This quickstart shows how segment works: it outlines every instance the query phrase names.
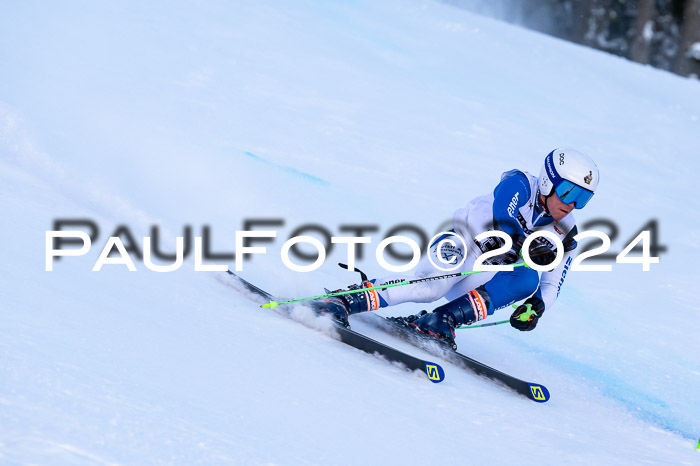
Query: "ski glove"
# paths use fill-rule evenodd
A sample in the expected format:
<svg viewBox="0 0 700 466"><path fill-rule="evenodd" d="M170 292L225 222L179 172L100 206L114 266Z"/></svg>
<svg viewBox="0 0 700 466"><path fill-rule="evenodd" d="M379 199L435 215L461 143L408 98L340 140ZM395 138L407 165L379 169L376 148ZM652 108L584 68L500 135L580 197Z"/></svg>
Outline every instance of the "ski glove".
<svg viewBox="0 0 700 466"><path fill-rule="evenodd" d="M540 266L552 264L556 257L556 252L552 251L547 245L532 241L529 246L529 255L532 262ZM514 240L514 246L512 250L516 250L519 255L522 256L522 247L525 240L525 236L519 235Z"/></svg>
<svg viewBox="0 0 700 466"><path fill-rule="evenodd" d="M511 326L521 331L531 331L536 327L538 319L540 318L544 311L544 302L539 298L534 296L527 299L522 305L518 306L511 316L510 321Z"/></svg>
<svg viewBox="0 0 700 466"><path fill-rule="evenodd" d="M556 253L547 246L543 244L537 244L537 245L532 242L529 248L529 254L532 261L536 264L542 266L548 265L553 263L556 257Z"/></svg>

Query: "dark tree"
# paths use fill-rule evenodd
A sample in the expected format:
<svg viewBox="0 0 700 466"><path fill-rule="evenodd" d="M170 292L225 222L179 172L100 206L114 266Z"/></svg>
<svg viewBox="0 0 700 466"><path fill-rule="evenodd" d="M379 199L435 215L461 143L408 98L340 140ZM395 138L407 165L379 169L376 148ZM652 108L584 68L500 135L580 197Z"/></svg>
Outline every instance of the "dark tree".
<svg viewBox="0 0 700 466"><path fill-rule="evenodd" d="M629 58L634 61L645 64L649 62L650 46L653 36L653 27L656 8L656 0L639 0L636 15L632 37L632 45L630 51Z"/></svg>
<svg viewBox="0 0 700 466"><path fill-rule="evenodd" d="M700 75L700 0L442 0L476 12L521 25L568 40L612 53L640 63L647 64L683 75Z"/></svg>
<svg viewBox="0 0 700 466"><path fill-rule="evenodd" d="M681 33L679 43L679 53L675 56L674 71L679 74L686 75L694 74L696 77L700 76L700 0L687 0L683 11Z"/></svg>

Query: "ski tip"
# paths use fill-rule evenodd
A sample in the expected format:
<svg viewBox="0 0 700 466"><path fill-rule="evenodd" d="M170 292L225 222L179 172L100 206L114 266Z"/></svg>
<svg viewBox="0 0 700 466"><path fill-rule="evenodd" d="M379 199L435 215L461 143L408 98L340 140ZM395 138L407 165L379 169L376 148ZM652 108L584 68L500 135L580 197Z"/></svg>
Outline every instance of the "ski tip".
<svg viewBox="0 0 700 466"><path fill-rule="evenodd" d="M268 308L274 308L278 306L279 304L279 303L275 301L271 301L271 302L264 304L261 305L261 307Z"/></svg>
<svg viewBox="0 0 700 466"><path fill-rule="evenodd" d="M426 361L425 362L425 366L424 370L428 378L431 382L436 383L442 382L445 378L445 374L443 368L438 364Z"/></svg>
<svg viewBox="0 0 700 466"><path fill-rule="evenodd" d="M550 394L546 387L542 385L529 383L531 399L535 401L541 403L547 402L550 398Z"/></svg>

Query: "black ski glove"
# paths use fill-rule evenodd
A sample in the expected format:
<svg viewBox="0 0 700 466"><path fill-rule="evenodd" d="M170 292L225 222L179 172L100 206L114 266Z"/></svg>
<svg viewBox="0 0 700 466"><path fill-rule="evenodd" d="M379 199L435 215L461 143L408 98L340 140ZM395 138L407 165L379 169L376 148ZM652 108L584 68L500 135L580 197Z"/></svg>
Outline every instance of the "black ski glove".
<svg viewBox="0 0 700 466"><path fill-rule="evenodd" d="M522 305L518 306L511 316L510 321L511 326L521 331L531 331L536 327L538 319L541 317L545 309L544 302L539 298L533 296L527 299Z"/></svg>
<svg viewBox="0 0 700 466"><path fill-rule="evenodd" d="M540 266L552 264L556 257L556 252L552 251L549 247L543 244L534 241L529 244L529 254L532 262ZM513 249L521 256L523 255L521 250L525 240L525 236L519 235L514 238L513 245L514 243Z"/></svg>
<svg viewBox="0 0 700 466"><path fill-rule="evenodd" d="M542 266L548 265L553 263L556 258L556 253L547 246L543 244L536 244L533 242L529 247L529 254L532 261L536 264Z"/></svg>

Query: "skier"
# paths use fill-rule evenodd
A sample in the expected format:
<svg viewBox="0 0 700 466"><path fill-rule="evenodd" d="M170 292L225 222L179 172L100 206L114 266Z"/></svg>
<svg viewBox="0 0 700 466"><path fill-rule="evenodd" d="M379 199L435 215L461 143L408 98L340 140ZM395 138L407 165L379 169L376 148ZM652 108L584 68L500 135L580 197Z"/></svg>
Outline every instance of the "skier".
<svg viewBox="0 0 700 466"><path fill-rule="evenodd" d="M549 231L561 240L564 247L563 258L555 268L541 273L527 267L514 267L512 271L487 272L402 286L325 298L322 303L328 313L345 325L350 315L407 302L429 303L444 297L450 301L429 313L425 311L400 320L419 331L455 346L455 328L482 320L495 311L527 298L511 315L510 325L521 331L529 331L535 328L544 311L552 306L558 296L569 266L575 255L577 228L571 211L583 208L593 196L599 181L599 172L595 163L588 155L571 148L557 148L547 155L538 177L516 169L503 173L493 193L475 198L467 206L456 211L453 216L453 231L431 243L428 254L419 262L414 276L394 275L350 286L354 290L445 274L445 269L437 268L435 264L457 263L466 258L461 266L449 273L471 271L477 258L483 254L501 247L506 243L502 238L491 237L477 241L475 237L487 230L500 230L512 238L512 249L484 264L513 264L522 258L521 250L527 236L538 231ZM533 263L543 266L552 264L556 257L556 245L540 236L530 243L528 251Z"/></svg>

